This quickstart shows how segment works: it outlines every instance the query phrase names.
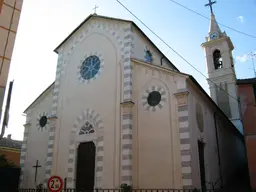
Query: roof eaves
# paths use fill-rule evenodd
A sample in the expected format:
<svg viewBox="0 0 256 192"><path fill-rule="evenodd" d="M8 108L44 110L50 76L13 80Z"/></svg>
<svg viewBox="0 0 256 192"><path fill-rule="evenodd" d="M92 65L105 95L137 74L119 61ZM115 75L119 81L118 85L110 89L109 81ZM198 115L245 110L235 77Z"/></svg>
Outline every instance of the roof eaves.
<svg viewBox="0 0 256 192"><path fill-rule="evenodd" d="M184 76L189 76L188 74L180 72L181 71L172 70L158 65L146 62L143 60L135 58L131 58L131 60L136 62L139 63L143 63L141 64L146 65L152 67L158 68L169 72L178 74Z"/></svg>
<svg viewBox="0 0 256 192"><path fill-rule="evenodd" d="M256 82L256 78L249 78L247 79L237 79L237 85L250 84L255 84Z"/></svg>

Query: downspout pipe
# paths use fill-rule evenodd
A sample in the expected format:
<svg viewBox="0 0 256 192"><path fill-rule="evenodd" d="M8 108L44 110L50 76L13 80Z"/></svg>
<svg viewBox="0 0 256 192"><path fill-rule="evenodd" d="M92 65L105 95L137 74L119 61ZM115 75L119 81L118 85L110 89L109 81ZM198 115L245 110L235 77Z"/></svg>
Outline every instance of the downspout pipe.
<svg viewBox="0 0 256 192"><path fill-rule="evenodd" d="M223 188L223 181L222 174L221 165L220 152L219 145L218 132L216 120L216 112L214 112L214 121L215 133L216 139L217 149L218 157L218 161L220 176L221 188Z"/></svg>

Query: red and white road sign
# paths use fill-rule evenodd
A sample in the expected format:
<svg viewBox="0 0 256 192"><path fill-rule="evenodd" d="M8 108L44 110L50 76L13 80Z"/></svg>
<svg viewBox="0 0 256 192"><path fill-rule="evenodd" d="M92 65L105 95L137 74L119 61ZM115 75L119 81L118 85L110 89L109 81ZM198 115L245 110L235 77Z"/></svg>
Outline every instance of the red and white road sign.
<svg viewBox="0 0 256 192"><path fill-rule="evenodd" d="M62 190L63 186L63 179L62 181L61 177L57 176L51 176L48 180L48 185L47 183L48 189L49 191L52 192L58 192Z"/></svg>

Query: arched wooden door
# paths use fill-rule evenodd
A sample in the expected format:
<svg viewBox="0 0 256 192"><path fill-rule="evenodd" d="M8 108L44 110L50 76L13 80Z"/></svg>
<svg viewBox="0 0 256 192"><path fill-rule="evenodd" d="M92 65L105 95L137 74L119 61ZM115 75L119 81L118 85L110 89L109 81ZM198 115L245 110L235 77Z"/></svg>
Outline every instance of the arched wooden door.
<svg viewBox="0 0 256 192"><path fill-rule="evenodd" d="M95 160L96 148L94 143L92 142L87 142L83 143L80 143L78 147L77 154L77 158L76 177L76 190L82 190L82 189L91 191L94 187L95 171Z"/></svg>

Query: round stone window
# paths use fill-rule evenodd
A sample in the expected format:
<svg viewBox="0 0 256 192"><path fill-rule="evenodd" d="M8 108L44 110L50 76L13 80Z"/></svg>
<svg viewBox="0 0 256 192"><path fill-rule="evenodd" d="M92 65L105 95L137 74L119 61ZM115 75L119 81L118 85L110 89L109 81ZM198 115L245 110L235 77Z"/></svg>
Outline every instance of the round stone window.
<svg viewBox="0 0 256 192"><path fill-rule="evenodd" d="M39 121L39 123L40 127L44 127L47 123L47 117L46 116L42 116Z"/></svg>
<svg viewBox="0 0 256 192"><path fill-rule="evenodd" d="M83 79L88 80L94 77L95 77L95 75L99 72L100 68L100 62L101 64L99 57L98 57L95 55L91 56L90 56L85 59L82 63L81 67L80 68L80 74Z"/></svg>
<svg viewBox="0 0 256 192"><path fill-rule="evenodd" d="M155 106L156 106L160 103L161 99L161 94L157 91L151 91L153 92L149 93L147 100L149 105L154 107Z"/></svg>

